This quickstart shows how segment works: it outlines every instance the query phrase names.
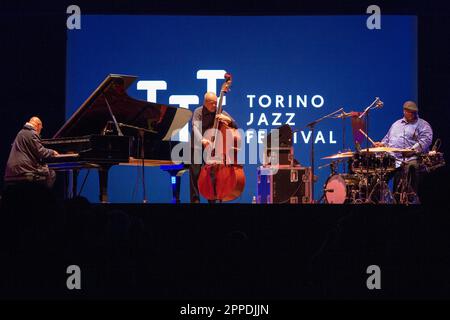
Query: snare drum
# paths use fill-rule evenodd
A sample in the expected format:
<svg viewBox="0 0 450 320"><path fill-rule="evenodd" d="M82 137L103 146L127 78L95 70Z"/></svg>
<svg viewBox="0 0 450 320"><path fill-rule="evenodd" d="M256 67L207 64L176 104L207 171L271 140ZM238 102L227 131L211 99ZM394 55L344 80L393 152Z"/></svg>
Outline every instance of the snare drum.
<svg viewBox="0 0 450 320"><path fill-rule="evenodd" d="M360 178L356 175L350 174L337 174L329 177L325 185L325 196L327 203L332 204L341 204L351 202L354 197L359 191Z"/></svg>
<svg viewBox="0 0 450 320"><path fill-rule="evenodd" d="M384 172L386 173L394 171L396 170L395 164L396 160L393 156L385 152L381 153L359 153L355 154L352 160L351 165L351 171L355 173L362 174L369 173L371 174Z"/></svg>

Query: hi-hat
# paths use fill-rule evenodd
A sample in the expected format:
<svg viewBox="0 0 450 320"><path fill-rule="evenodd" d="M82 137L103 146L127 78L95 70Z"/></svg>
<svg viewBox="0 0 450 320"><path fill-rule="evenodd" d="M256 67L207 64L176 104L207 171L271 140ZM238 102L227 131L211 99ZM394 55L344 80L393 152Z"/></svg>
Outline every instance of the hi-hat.
<svg viewBox="0 0 450 320"><path fill-rule="evenodd" d="M354 153L355 152L348 151L350 152L339 153L332 155L321 158L322 159L337 159L353 157Z"/></svg>

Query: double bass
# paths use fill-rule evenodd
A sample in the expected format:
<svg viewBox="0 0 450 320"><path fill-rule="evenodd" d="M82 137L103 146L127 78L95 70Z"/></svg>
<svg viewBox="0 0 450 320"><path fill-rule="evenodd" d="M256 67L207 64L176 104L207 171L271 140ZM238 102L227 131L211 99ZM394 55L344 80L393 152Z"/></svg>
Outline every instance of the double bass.
<svg viewBox="0 0 450 320"><path fill-rule="evenodd" d="M204 138L210 140L209 148L207 152L208 157L205 162L201 170L198 181L198 188L201 195L208 200L231 201L240 196L245 186L245 177L242 165L237 164L237 154L240 149L241 139L238 130L217 119L217 115L222 113L223 96L228 92L232 82L231 74L225 73L225 81L222 85L217 109L213 127L206 132Z"/></svg>

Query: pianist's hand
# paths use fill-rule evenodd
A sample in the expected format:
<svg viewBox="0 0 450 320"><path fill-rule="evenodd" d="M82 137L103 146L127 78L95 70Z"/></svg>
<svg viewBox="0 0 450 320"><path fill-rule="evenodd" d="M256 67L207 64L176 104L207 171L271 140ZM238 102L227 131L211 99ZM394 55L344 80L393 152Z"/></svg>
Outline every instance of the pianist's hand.
<svg viewBox="0 0 450 320"><path fill-rule="evenodd" d="M57 156L60 154L58 152L54 150L53 152L53 156Z"/></svg>

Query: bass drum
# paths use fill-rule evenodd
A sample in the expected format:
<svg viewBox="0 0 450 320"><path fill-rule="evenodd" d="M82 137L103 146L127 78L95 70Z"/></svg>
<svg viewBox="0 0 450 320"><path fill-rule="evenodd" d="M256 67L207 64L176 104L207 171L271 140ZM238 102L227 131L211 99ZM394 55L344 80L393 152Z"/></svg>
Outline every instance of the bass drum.
<svg viewBox="0 0 450 320"><path fill-rule="evenodd" d="M359 193L359 188L360 180L357 175L349 174L336 174L329 177L325 185L325 196L327 203L332 204L342 204L352 202L352 199L354 199L355 195Z"/></svg>

